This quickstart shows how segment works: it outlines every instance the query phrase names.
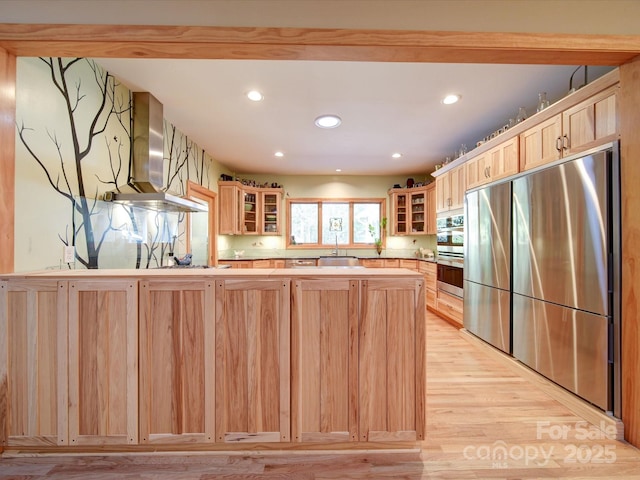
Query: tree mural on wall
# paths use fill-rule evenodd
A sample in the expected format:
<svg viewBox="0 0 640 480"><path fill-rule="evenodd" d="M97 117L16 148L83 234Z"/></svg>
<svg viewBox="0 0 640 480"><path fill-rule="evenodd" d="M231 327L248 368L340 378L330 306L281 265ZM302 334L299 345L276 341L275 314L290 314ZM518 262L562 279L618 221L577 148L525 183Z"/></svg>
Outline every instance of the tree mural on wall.
<svg viewBox="0 0 640 480"><path fill-rule="evenodd" d="M45 160L48 156L36 152L29 140L29 132L34 130L23 121L17 128L20 141L45 174L47 181L54 191L69 201L71 209L71 230L58 235L63 244L76 246L79 238L84 238L86 251L83 255L76 250L76 259L87 268L98 268L100 250L108 232L115 229L108 213L107 225L98 230L94 224L99 190L88 191L90 183L84 170L85 161L100 137L104 137L110 158L114 148L121 161L116 164L123 165L122 156L129 157L131 149L130 120L132 108L130 94L117 95L120 84L115 78L90 59L39 58L47 66L52 83L64 102L68 123L63 126L69 129L61 133L47 127L47 134L53 145L58 164ZM74 70L86 63L92 71L98 93L89 97L85 91L92 87L82 85L81 76ZM105 132L110 121L115 118L122 128L122 135L107 139ZM79 120L79 106L89 111L89 121ZM68 133L72 147L69 159L63 145ZM113 170L114 182L118 181L122 169ZM99 100L93 104L94 97Z"/></svg>
<svg viewBox="0 0 640 480"><path fill-rule="evenodd" d="M204 149L200 149L196 144L185 135L181 135L177 130L175 126L165 121L164 132L164 137L167 143L167 150L169 156L164 158L166 165L166 184L168 190L176 192L181 195L186 195L185 187L187 180L191 179L202 186L210 189L210 184L206 159L206 153Z"/></svg>
<svg viewBox="0 0 640 480"><path fill-rule="evenodd" d="M20 63L23 72L16 128L19 141L25 148L17 150L16 161L20 163L24 185L35 185L35 194L23 206L24 212L30 215L39 203L49 214L43 230L35 242L38 254L37 259L44 261L35 268L49 268L55 255L50 248L52 236L63 244L75 246L77 264L87 268L149 268L171 262L168 252L181 254L187 233L185 229L185 214L153 212L136 207L113 204L102 201L104 192L118 189L129 181L132 170L132 95L128 88L90 59L24 58ZM164 133L164 189L184 196L189 179L210 189L210 178L216 177L214 161L197 144L165 120ZM30 253L32 248L30 239L23 249ZM28 235L38 227L29 223Z"/></svg>

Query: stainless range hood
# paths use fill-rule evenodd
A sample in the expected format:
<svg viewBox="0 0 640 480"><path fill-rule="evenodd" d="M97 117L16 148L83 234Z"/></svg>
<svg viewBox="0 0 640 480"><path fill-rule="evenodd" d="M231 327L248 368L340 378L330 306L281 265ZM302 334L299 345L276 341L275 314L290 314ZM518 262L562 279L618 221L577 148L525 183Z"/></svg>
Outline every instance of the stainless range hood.
<svg viewBox="0 0 640 480"><path fill-rule="evenodd" d="M133 156L131 177L128 184L104 194L103 200L157 211L170 212L204 212L208 211L208 206L163 191L163 157L164 153L163 130L163 108L161 103L148 92L133 92Z"/></svg>

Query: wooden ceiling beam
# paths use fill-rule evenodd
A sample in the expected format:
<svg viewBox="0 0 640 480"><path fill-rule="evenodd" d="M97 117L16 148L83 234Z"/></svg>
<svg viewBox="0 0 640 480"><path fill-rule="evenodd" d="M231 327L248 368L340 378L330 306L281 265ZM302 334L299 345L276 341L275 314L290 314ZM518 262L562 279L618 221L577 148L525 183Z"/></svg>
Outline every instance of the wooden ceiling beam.
<svg viewBox="0 0 640 480"><path fill-rule="evenodd" d="M224 27L178 26L8 24L0 24L0 47L17 56L31 56L147 58L215 59L331 60L344 61L528 64L622 65L640 54L640 36L628 35L543 34L527 33L426 31Z"/></svg>

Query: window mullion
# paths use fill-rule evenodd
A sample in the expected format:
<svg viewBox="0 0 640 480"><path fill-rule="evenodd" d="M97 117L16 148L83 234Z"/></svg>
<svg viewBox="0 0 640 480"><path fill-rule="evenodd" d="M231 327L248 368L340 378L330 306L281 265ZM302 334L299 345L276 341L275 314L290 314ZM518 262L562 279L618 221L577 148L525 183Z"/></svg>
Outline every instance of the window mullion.
<svg viewBox="0 0 640 480"><path fill-rule="evenodd" d="M322 233L323 231L323 207L322 209L323 204L322 201L318 201L320 202L317 202L318 208L318 216L317 220L318 224L318 246L322 247L323 245L324 247L324 242Z"/></svg>

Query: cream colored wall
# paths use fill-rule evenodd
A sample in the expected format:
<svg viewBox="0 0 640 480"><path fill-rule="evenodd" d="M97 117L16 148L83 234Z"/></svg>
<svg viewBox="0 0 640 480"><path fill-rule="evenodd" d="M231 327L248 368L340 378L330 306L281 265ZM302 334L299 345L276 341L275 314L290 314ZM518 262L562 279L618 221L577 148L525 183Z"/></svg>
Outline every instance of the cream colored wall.
<svg viewBox="0 0 640 480"><path fill-rule="evenodd" d="M98 2L71 0L3 0L0 12L0 22L15 23L67 23L246 26L391 29L469 31L587 33L612 34L637 34L640 15L640 3L636 0L360 0L210 0L105 0Z"/></svg>

